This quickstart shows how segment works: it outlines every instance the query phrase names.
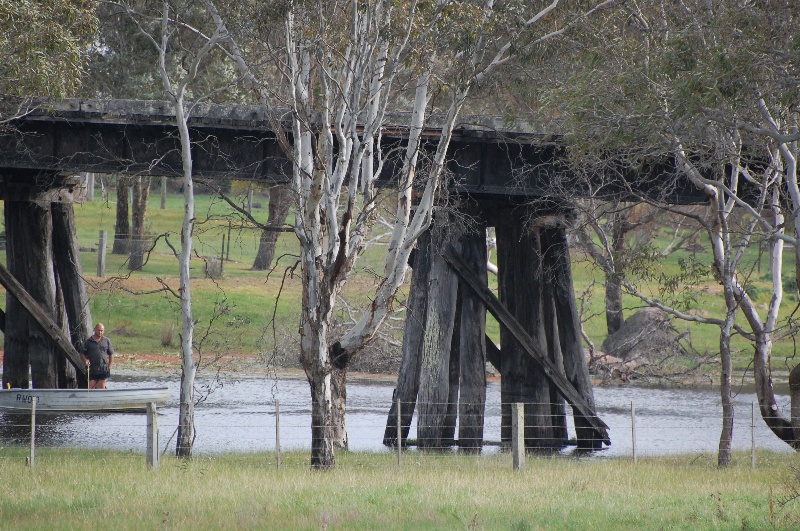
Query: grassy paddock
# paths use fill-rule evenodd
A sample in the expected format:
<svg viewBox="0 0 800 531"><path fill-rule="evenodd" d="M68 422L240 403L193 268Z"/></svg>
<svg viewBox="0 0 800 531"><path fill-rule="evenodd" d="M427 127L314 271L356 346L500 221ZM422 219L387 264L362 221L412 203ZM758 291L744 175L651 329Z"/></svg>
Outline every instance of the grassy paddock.
<svg viewBox="0 0 800 531"><path fill-rule="evenodd" d="M800 504L778 505L790 486L800 484L791 466L797 463L796 455L759 453L757 470L751 472L749 455L737 454L732 468L718 471L712 455L694 455L640 460L636 466L629 460L595 460L528 458L526 471L513 472L510 454L477 457L407 453L401 468L392 454L340 453L336 470L322 473L309 471L307 452L283 454L284 467L277 471L274 454L236 454L194 458L190 463L166 457L157 471L147 470L142 455L120 452L49 449L38 452L35 470L24 466L25 449L0 449L0 527L4 529L143 529L172 528L385 529L796 529L800 524Z"/></svg>

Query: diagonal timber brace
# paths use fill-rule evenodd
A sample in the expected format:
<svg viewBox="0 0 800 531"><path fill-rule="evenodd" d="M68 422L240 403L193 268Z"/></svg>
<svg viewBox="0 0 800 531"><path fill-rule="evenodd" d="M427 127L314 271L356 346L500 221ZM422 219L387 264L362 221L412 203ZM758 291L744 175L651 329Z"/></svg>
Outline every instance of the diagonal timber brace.
<svg viewBox="0 0 800 531"><path fill-rule="evenodd" d="M443 256L447 262L472 291L480 297L489 312L512 333L514 337L541 368L549 381L553 384L568 403L582 416L588 421L599 437L605 444L610 445L610 439L608 433L608 427L577 391L570 381L563 375L500 301L472 272L469 266L458 255L452 247L448 246L444 249Z"/></svg>
<svg viewBox="0 0 800 531"><path fill-rule="evenodd" d="M5 267L0 264L0 283L28 312L41 328L50 338L59 353L63 355L75 368L77 372L87 377L86 367L77 351L61 329L49 315L44 311L19 282Z"/></svg>

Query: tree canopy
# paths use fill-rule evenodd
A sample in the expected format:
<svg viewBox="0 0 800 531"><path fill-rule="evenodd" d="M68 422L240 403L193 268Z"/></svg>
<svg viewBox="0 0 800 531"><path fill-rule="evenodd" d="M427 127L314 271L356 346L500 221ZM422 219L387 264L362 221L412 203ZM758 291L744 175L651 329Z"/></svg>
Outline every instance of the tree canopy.
<svg viewBox="0 0 800 531"><path fill-rule="evenodd" d="M75 94L81 82L88 53L95 41L97 26L96 12L97 2L90 0L0 0L0 46L6 59L0 63L0 94L19 96L44 96L61 97Z"/></svg>

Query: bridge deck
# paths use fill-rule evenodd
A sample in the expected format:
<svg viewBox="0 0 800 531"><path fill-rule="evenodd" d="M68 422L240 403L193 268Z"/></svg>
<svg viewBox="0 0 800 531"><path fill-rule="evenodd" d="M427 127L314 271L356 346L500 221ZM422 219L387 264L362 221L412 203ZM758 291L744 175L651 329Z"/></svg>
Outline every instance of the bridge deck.
<svg viewBox="0 0 800 531"><path fill-rule="evenodd" d="M176 177L182 174L179 140L170 103L161 101L68 99L27 105L20 114L19 103L2 102L0 115L23 114L9 123L12 127L0 134L0 178L6 181L26 179L34 172L73 174L81 172L118 173ZM450 148L449 168L454 176L453 189L479 198L504 197L580 196L587 194L564 162L558 135L545 134L522 122L509 124L497 116L464 116L454 134ZM251 180L272 183L286 182L290 164L278 146L262 106L198 104L191 112L190 126L193 137L193 167L196 178ZM384 144L403 142L406 137L408 114L392 114L384 130ZM695 202L701 198L693 187L685 185L671 191L672 202ZM435 116L426 134L433 143L439 134ZM651 186L663 179L658 172L639 177ZM396 162L389 161L381 178L389 184ZM626 186L618 184L606 188L607 193L627 195Z"/></svg>

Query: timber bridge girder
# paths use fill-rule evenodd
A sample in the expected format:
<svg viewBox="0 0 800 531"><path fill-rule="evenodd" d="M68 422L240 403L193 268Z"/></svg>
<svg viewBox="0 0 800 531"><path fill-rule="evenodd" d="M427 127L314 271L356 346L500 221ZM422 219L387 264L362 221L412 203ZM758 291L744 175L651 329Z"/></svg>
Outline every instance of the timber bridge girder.
<svg viewBox="0 0 800 531"><path fill-rule="evenodd" d="M0 102L0 116L15 112L21 116L9 121L7 129L0 131L0 178L14 182L38 175L72 175L82 172L178 177L182 175L180 147L171 103L163 101L66 99L40 102ZM463 116L451 139L448 161L452 189L476 199L508 198L579 197L598 192L609 197L635 199L643 195L660 196L673 203L693 203L703 199L701 194L685 180L676 180L669 164L654 164L621 182L598 174L585 183L567 166L560 135L540 131L524 121L510 124L499 116ZM189 123L193 144L193 173L198 179L249 180L270 184L285 183L291 169L277 142L264 109L258 106L198 104L193 106ZM407 136L408 114L392 114L382 133L385 145L402 144ZM398 159L389 158L380 179L390 186ZM423 138L437 139L436 117L432 117ZM431 142L424 144L428 149L436 148Z"/></svg>

